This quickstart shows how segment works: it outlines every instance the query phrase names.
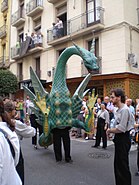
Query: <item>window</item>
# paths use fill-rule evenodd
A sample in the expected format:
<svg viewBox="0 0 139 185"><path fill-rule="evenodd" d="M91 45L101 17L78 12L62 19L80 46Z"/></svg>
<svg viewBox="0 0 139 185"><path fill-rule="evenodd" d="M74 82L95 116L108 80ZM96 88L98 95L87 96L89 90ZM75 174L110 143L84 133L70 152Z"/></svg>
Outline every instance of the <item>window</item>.
<svg viewBox="0 0 139 185"><path fill-rule="evenodd" d="M67 35L67 4L65 4L61 6L56 9L57 15L57 16L61 21L62 19L63 25L63 36Z"/></svg>
<svg viewBox="0 0 139 185"><path fill-rule="evenodd" d="M95 46L94 51L96 57L99 58L99 40L97 37L95 40L95 45L94 48ZM81 64L82 64L82 76L87 75L88 74L88 70L86 68L83 63L83 60ZM87 45L88 43L88 49L90 52L92 45L92 40L91 40L89 41L88 41ZM95 73L95 74L100 72L100 70L97 71L93 73ZM98 59L98 64L100 67L100 62Z"/></svg>
<svg viewBox="0 0 139 185"><path fill-rule="evenodd" d="M23 18L24 16L24 1L22 0L19 2L19 18Z"/></svg>
<svg viewBox="0 0 139 185"><path fill-rule="evenodd" d="M99 57L99 39L97 37L95 40L95 46L94 50L96 58L97 57ZM88 43L88 50L90 51L92 45L92 41L91 39Z"/></svg>
<svg viewBox="0 0 139 185"><path fill-rule="evenodd" d="M36 60L36 73L39 79L41 77L40 70L40 57L38 57L34 60Z"/></svg>
<svg viewBox="0 0 139 185"><path fill-rule="evenodd" d="M7 23L7 16L5 16L4 19L4 25L8 24Z"/></svg>
<svg viewBox="0 0 139 185"><path fill-rule="evenodd" d="M17 72L18 76L18 80L20 81L23 80L23 67L22 63L19 63L18 66L18 74Z"/></svg>
<svg viewBox="0 0 139 185"><path fill-rule="evenodd" d="M5 44L3 45L2 46L2 56L3 54L2 58L2 62L5 63L6 59L6 44Z"/></svg>
<svg viewBox="0 0 139 185"><path fill-rule="evenodd" d="M24 40L24 32L23 28L19 30L18 31L18 39L17 39L21 44Z"/></svg>
<svg viewBox="0 0 139 185"><path fill-rule="evenodd" d="M88 13L87 16L88 14L87 19L87 23L90 24L99 20L100 20L100 10L101 0L86 0L86 8Z"/></svg>
<svg viewBox="0 0 139 185"><path fill-rule="evenodd" d="M41 32L41 17L40 17L35 20L34 21L34 29L37 33L40 32Z"/></svg>

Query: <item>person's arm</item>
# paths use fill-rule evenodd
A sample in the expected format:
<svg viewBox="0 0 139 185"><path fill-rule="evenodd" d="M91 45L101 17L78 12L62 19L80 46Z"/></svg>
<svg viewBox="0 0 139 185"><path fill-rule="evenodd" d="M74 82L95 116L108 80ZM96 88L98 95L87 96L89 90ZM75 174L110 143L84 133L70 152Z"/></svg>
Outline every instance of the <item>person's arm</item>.
<svg viewBox="0 0 139 185"><path fill-rule="evenodd" d="M139 123L135 123L134 126L135 129L139 127Z"/></svg>
<svg viewBox="0 0 139 185"><path fill-rule="evenodd" d="M109 124L109 115L108 111L105 111L105 125L104 129L106 130L108 128Z"/></svg>
<svg viewBox="0 0 139 185"><path fill-rule="evenodd" d="M122 131L121 131L117 128L108 128L106 132L108 136L110 133L122 133Z"/></svg>
<svg viewBox="0 0 139 185"><path fill-rule="evenodd" d="M136 108L136 115L139 115L139 105L137 105Z"/></svg>
<svg viewBox="0 0 139 185"><path fill-rule="evenodd" d="M32 137L36 134L36 130L32 127L25 124L18 120L15 120L15 130L18 136L19 134L20 137L27 138Z"/></svg>
<svg viewBox="0 0 139 185"><path fill-rule="evenodd" d="M4 159L3 149L4 147L2 143L1 144L2 140L0 137L1 142L0 143L0 183L1 185L2 177L2 171Z"/></svg>

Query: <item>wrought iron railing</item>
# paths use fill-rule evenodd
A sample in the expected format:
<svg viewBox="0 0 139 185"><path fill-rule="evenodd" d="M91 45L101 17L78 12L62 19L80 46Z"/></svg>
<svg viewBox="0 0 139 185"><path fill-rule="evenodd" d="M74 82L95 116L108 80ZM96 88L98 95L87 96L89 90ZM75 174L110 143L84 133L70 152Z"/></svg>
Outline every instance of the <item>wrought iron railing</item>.
<svg viewBox="0 0 139 185"><path fill-rule="evenodd" d="M20 44L17 45L11 48L11 58L13 58L19 55L20 49Z"/></svg>
<svg viewBox="0 0 139 185"><path fill-rule="evenodd" d="M30 0L28 4L27 2L26 8L26 12L27 14L33 10L37 7L40 6L42 7L43 5L43 0L34 0L36 1L32 0L31 1Z"/></svg>
<svg viewBox="0 0 139 185"><path fill-rule="evenodd" d="M40 40L39 38L41 37L37 36L39 37L35 39L35 43L32 39L28 45L27 51L25 51L26 53L24 53L24 47L25 49L26 43L28 41L23 41L22 43L18 42L17 43L15 47L14 45L11 49L11 57L14 58L18 56L21 57L22 54L22 56L26 55L26 54L28 51L29 50L39 47L43 47L43 40L42 36Z"/></svg>
<svg viewBox="0 0 139 185"><path fill-rule="evenodd" d="M12 15L12 24L13 24L21 18L25 18L25 9L19 9L13 14Z"/></svg>
<svg viewBox="0 0 139 185"><path fill-rule="evenodd" d="M92 10L91 10L87 12L81 14L71 19L66 22L63 22L64 27L63 30L63 35L60 37L62 37L66 35L71 35L69 34L75 33L79 31L89 27L96 24L100 23L103 24L104 22L103 18L104 16L104 9L102 7L98 7L94 10L96 11ZM50 42L55 40L59 38L61 38L56 35L53 34L57 31L52 28L51 28L47 30L47 41Z"/></svg>
<svg viewBox="0 0 139 185"><path fill-rule="evenodd" d="M4 26L0 27L0 38L2 38L5 34L6 36L7 30L7 25L2 25Z"/></svg>
<svg viewBox="0 0 139 185"><path fill-rule="evenodd" d="M3 2L1 4L1 12L2 12L8 8L8 0L3 0Z"/></svg>

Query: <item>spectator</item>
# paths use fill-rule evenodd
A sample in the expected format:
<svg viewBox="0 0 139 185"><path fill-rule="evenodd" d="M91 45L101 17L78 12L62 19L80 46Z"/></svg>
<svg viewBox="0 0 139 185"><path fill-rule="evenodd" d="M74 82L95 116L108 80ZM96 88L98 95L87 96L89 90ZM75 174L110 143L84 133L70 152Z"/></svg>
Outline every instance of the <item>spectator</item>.
<svg viewBox="0 0 139 185"><path fill-rule="evenodd" d="M97 98L97 102L96 102L93 110L94 118L94 131L92 139L94 139L95 141L96 137L95 134L96 136L96 132L97 118L97 114L100 109L101 111L101 98Z"/></svg>
<svg viewBox="0 0 139 185"><path fill-rule="evenodd" d="M37 145L37 140L38 142L37 137L37 128L39 131L39 136L43 133L43 129L42 125L41 125L36 121L37 117L34 112L33 112L31 108L35 106L34 105L30 100L28 111L28 112L30 119L31 126L35 128L36 132L35 136L32 137L32 145L34 145L34 148L37 149L38 148Z"/></svg>
<svg viewBox="0 0 139 185"><path fill-rule="evenodd" d="M26 98L25 104L26 112L27 114L29 106L30 102L30 99L28 95Z"/></svg>
<svg viewBox="0 0 139 185"><path fill-rule="evenodd" d="M107 130L107 134L113 133L115 134L114 139L115 148L114 167L115 177L116 185L131 185L131 175L129 167L129 153L131 145L130 132L134 125L130 124L130 119L132 116L126 104L125 106L125 95L123 90L116 88L118 89L113 89L111 92L111 98L114 105L118 107L118 109L115 114L115 128L108 128Z"/></svg>
<svg viewBox="0 0 139 185"><path fill-rule="evenodd" d="M106 149L107 145L107 140L106 131L108 127L109 121L109 114L105 107L106 107L106 106L105 102L102 102L101 105L101 110L99 110L97 114L97 120L98 118L97 123L96 129L97 127L96 138L96 142L94 146L92 147L96 147L100 146L101 139L101 137L103 142L103 146L102 148Z"/></svg>
<svg viewBox="0 0 139 185"><path fill-rule="evenodd" d="M37 35L37 44L39 45L36 45L42 47L42 42L43 44L42 39L43 35L41 33L40 31Z"/></svg>
<svg viewBox="0 0 139 185"><path fill-rule="evenodd" d="M57 24L53 23L52 22L53 27L52 32L53 38L56 39L57 35L57 27L55 25Z"/></svg>
<svg viewBox="0 0 139 185"><path fill-rule="evenodd" d="M137 176L139 176L139 123L135 124L135 129L137 129L138 137L138 141L135 141L138 143L137 150L137 172L134 174Z"/></svg>
<svg viewBox="0 0 139 185"><path fill-rule="evenodd" d="M14 124L11 120L8 115L5 111L4 108L4 104L2 100L2 98L0 98L0 179L1 185L22 185L21 179L20 178L17 172L15 167L18 163L19 159L20 147L18 138L14 130L15 130L15 128Z"/></svg>
<svg viewBox="0 0 139 185"><path fill-rule="evenodd" d="M126 104L129 108L132 114L135 116L135 109L132 105L132 99L128 99L130 98L126 99Z"/></svg>
<svg viewBox="0 0 139 185"><path fill-rule="evenodd" d="M31 41L30 48L34 48L35 46L35 38L36 40L35 35L33 32L31 35Z"/></svg>
<svg viewBox="0 0 139 185"><path fill-rule="evenodd" d="M57 35L58 37L62 37L63 35L63 24L62 20L59 20L61 19L57 17L57 24L56 22L55 26L57 29Z"/></svg>
<svg viewBox="0 0 139 185"><path fill-rule="evenodd" d="M86 108L87 110L86 100L87 99L83 98L81 110L78 116L77 115L77 119L83 122L85 122L85 115L87 111ZM77 128L77 133L76 138L78 138L82 137L82 135L81 128ZM85 137L87 137L86 135Z"/></svg>
<svg viewBox="0 0 139 185"><path fill-rule="evenodd" d="M109 113L110 121L114 118L114 106L112 102L112 100L110 100L107 104L106 109L107 109Z"/></svg>
<svg viewBox="0 0 139 185"><path fill-rule="evenodd" d="M23 123L20 121L15 119L15 116L16 112L14 103L11 101L7 102L4 106L5 110L8 114L11 120L14 121L15 125L15 129L16 133L18 136L19 140L23 140L21 139L31 137L35 135L35 129L33 127L29 126L28 126L24 123ZM20 152L19 161L16 167L16 169L22 181L22 185L24 185L24 160L21 149L20 147Z"/></svg>

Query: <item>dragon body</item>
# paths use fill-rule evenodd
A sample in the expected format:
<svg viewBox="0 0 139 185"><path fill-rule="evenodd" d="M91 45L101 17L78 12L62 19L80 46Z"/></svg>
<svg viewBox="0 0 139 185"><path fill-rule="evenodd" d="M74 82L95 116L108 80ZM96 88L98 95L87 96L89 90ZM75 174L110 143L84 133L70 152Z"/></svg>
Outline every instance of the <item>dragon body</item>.
<svg viewBox="0 0 139 185"><path fill-rule="evenodd" d="M83 129L87 132L89 132L91 127L90 128L92 117L92 109L94 105L96 98L90 96L88 103L89 113L85 124L77 119L77 115L78 115L81 109L82 103L82 99L84 95L84 91L91 77L91 71L99 69L97 64L95 55L89 51L83 48L81 48L76 45L73 46L68 48L63 51L58 60L58 61L50 94L44 90L37 76L34 71L30 67L30 73L32 81L32 85L35 91L34 95L28 88L24 87L25 91L30 97L30 98L34 103L33 111L35 112L38 118L38 122L43 126L43 133L39 139L39 144L42 146L49 146L52 142L52 130L55 128L70 127L79 127ZM76 55L80 56L83 60L85 66L88 70L90 72L82 82L72 97L71 96L68 88L66 82L66 64L68 60L72 55Z"/></svg>

